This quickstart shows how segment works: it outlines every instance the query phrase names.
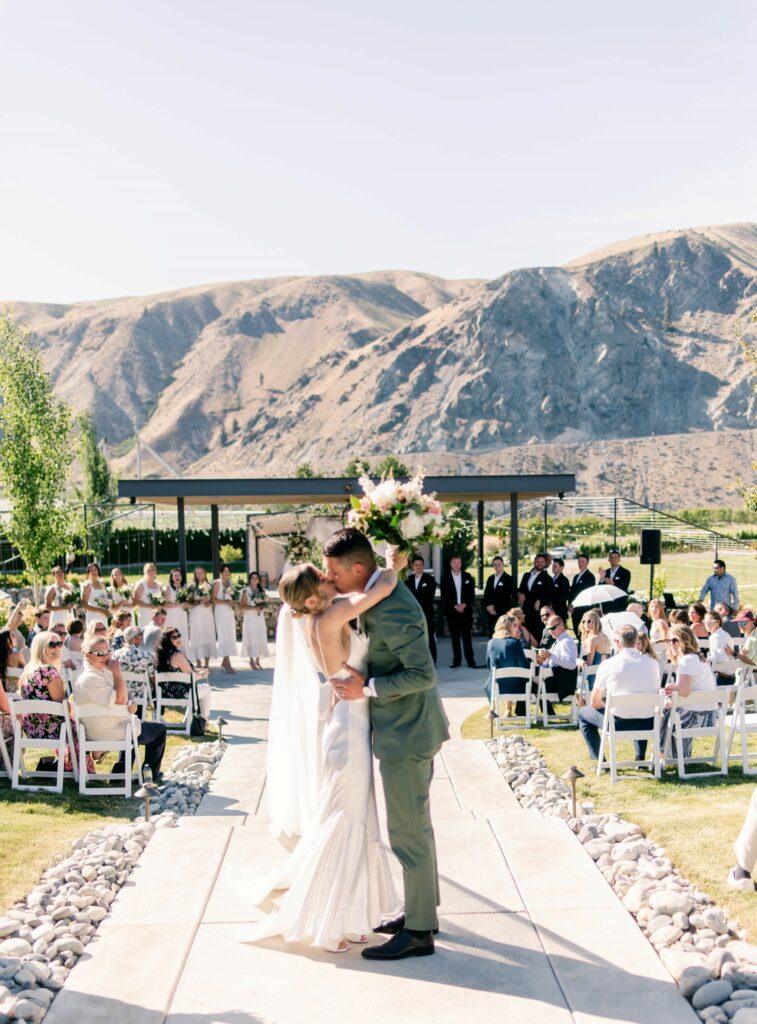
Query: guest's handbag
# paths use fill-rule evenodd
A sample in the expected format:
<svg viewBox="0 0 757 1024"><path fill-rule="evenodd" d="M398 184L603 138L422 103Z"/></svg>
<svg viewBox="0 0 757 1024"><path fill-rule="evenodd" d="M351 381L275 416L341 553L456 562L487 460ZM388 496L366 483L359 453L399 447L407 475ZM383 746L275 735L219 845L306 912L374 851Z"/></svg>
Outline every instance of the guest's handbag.
<svg viewBox="0 0 757 1024"><path fill-rule="evenodd" d="M193 675L190 689L192 705L192 717L190 725L190 736L195 737L201 737L205 735L206 729L206 719L199 713L199 701L197 693L195 680Z"/></svg>

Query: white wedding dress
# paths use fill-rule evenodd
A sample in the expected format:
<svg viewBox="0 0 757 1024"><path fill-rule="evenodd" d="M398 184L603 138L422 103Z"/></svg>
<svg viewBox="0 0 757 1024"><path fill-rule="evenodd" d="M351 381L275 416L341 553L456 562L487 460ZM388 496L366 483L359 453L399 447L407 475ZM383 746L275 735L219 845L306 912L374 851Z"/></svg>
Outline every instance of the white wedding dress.
<svg viewBox="0 0 757 1024"><path fill-rule="evenodd" d="M323 761L319 797L312 816L286 865L275 877L267 880L265 894L255 902L261 903L276 890L287 889L285 894L274 897L277 909L255 927L253 942L278 934L288 941L336 950L341 939L368 935L383 918L398 915L401 909L381 841L373 782L373 766L368 699L353 701L338 701L322 727L321 750ZM367 640L351 631L348 663L362 673L367 670Z"/></svg>

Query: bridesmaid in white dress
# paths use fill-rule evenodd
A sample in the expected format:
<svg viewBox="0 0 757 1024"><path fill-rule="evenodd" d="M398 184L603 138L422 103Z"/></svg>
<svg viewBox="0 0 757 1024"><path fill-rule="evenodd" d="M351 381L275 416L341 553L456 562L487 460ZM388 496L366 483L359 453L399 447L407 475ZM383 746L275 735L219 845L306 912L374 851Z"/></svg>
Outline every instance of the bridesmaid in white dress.
<svg viewBox="0 0 757 1024"><path fill-rule="evenodd" d="M101 571L99 565L91 562L87 567L85 584L82 590L81 606L85 611L85 627L94 622L101 622L108 626L108 613L110 605L110 598L104 582L101 577Z"/></svg>
<svg viewBox="0 0 757 1024"><path fill-rule="evenodd" d="M133 597L133 602L138 611L138 625L144 629L152 619L156 606L150 599L150 595L163 598L163 588L157 580L157 566L153 563L146 563L143 570L143 576L134 588Z"/></svg>
<svg viewBox="0 0 757 1024"><path fill-rule="evenodd" d="M192 658L202 667L209 668L210 657L215 657L217 652L217 644L211 596L212 589L204 567L198 565L194 570L193 582L190 586L191 607L189 614L190 641Z"/></svg>
<svg viewBox="0 0 757 1024"><path fill-rule="evenodd" d="M242 649L249 659L250 668L254 670L261 670L260 658L269 656L269 649L267 639L267 630L263 606L254 602L265 601L265 594L259 574L254 571L249 573L247 586L243 589L241 597L241 608L243 612Z"/></svg>
<svg viewBox="0 0 757 1024"><path fill-rule="evenodd" d="M279 934L286 942L306 944L339 953L348 950L350 942L365 942L372 929L401 910L380 836L374 789L368 699L341 701L323 684L329 696L320 704L327 717L322 736L323 774L320 796L316 810L284 868L268 881L260 904L276 890L289 890L276 898L276 910L254 928L253 942ZM362 673L368 670L368 640L349 629L349 622L388 596L397 584L397 573L386 569L369 592L334 603L336 589L314 565L305 563L283 574L278 593L296 614L303 615L314 661L327 677L341 676L345 661Z"/></svg>
<svg viewBox="0 0 757 1024"><path fill-rule="evenodd" d="M220 577L213 582L211 599L213 603L217 642L217 655L222 658L221 666L227 673L234 674L234 670L229 659L237 654L236 623L232 593L231 571L229 566L224 564L221 569Z"/></svg>
<svg viewBox="0 0 757 1024"><path fill-rule="evenodd" d="M108 588L113 609L130 607L131 603L131 598L130 593L126 579L122 571L119 567L115 567L111 572L110 579L110 584Z"/></svg>
<svg viewBox="0 0 757 1024"><path fill-rule="evenodd" d="M177 596L180 590L186 590L186 578L181 569L177 567L171 571L168 584L165 590L167 616L164 629L175 628L181 633L183 650L188 653L190 649L189 638L189 623L187 611L188 603L178 601Z"/></svg>
<svg viewBox="0 0 757 1024"><path fill-rule="evenodd" d="M67 628L73 617L73 606L65 606L62 602L63 595L72 593L73 587L66 582L66 572L59 564L52 569L53 583L47 590L45 598L45 605L50 611L49 628L52 629L55 625L62 624Z"/></svg>

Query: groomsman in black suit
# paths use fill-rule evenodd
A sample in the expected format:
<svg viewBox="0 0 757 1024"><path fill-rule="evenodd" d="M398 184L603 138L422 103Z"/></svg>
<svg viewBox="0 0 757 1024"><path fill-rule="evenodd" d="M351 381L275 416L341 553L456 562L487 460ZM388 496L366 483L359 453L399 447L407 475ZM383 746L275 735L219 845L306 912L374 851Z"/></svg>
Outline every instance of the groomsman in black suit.
<svg viewBox="0 0 757 1024"><path fill-rule="evenodd" d="M544 629L539 614L539 610L542 605L550 603L552 596L552 580L550 576L545 570L546 560L544 555L540 553L534 559L532 571L523 574L518 589L518 599L523 609L526 621L526 627L539 643Z"/></svg>
<svg viewBox="0 0 757 1024"><path fill-rule="evenodd" d="M587 556L583 554L579 554L577 559L578 563L578 573L572 578L569 598L571 606L578 595L584 590L596 585L596 579L593 573L588 569L589 561ZM572 611L572 622L575 635L578 636L580 623L588 608L580 608Z"/></svg>
<svg viewBox="0 0 757 1024"><path fill-rule="evenodd" d="M552 591L550 601L554 613L567 622L567 609L570 596L570 585L568 580L564 573L564 559L555 556L552 561Z"/></svg>
<svg viewBox="0 0 757 1024"><path fill-rule="evenodd" d="M461 666L461 642L468 666L472 668L476 667L472 641L473 609L475 597L475 583L471 574L462 570L462 559L455 555L450 561L450 568L441 581L441 597L451 637L453 653L453 661L451 667L455 668Z"/></svg>
<svg viewBox="0 0 757 1024"><path fill-rule="evenodd" d="M421 606L427 622L429 647L435 665L437 660L437 650L435 638L435 608L434 601L437 584L432 574L424 572L425 566L424 559L417 554L412 561L412 574L405 580L405 584Z"/></svg>
<svg viewBox="0 0 757 1024"><path fill-rule="evenodd" d="M621 557L618 549L612 549L608 555L609 566L604 572L599 582L612 585L626 592L626 596L630 592L631 576L630 571L620 564ZM625 610L628 603L628 596L619 598L608 604L603 604L603 612L616 612Z"/></svg>
<svg viewBox="0 0 757 1024"><path fill-rule="evenodd" d="M516 603L515 589L512 577L504 569L504 560L499 556L495 556L492 562L493 574L487 578L484 591L484 605L488 616L489 636L492 636L497 619L511 609Z"/></svg>

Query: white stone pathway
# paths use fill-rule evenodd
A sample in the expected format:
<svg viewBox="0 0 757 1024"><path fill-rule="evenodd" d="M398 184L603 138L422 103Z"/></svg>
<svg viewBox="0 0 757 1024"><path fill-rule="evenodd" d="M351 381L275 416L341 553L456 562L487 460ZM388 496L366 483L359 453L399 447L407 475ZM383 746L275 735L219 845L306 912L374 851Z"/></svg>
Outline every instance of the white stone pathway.
<svg viewBox="0 0 757 1024"><path fill-rule="evenodd" d="M358 947L341 956L285 946L276 939L254 946L248 940L259 913L246 896L253 882L286 854L267 832L264 801L265 749L271 673L214 674L215 712L227 718L230 746L196 815L156 834L46 1018L46 1024L324 1024L364 1019L381 1024L402 1024L419 1019L443 1023L479 1019L532 1024L613 1022L695 1024L699 1019L678 992L658 958L564 822L521 809L483 744L459 739L459 724L482 703L483 671L441 669L440 685L454 733L438 760L431 801L442 877L441 927L436 956L387 965L362 961ZM448 652L442 643L440 665L448 664Z"/></svg>

